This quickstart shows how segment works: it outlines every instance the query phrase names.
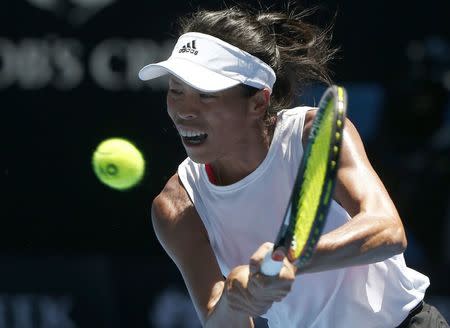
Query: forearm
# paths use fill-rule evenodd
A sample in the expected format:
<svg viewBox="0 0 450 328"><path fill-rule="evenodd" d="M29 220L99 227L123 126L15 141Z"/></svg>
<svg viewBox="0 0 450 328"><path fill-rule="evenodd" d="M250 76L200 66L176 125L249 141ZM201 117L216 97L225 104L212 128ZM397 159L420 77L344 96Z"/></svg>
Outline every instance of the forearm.
<svg viewBox="0 0 450 328"><path fill-rule="evenodd" d="M215 327L219 328L223 327L252 328L254 327L252 318L243 312L234 310L229 306L227 298L226 293L223 292L224 284L225 283L221 282L216 285L213 292L214 294L212 299L208 305L208 309L209 308L207 317L204 323L204 327Z"/></svg>
<svg viewBox="0 0 450 328"><path fill-rule="evenodd" d="M300 273L317 272L351 266L361 265L378 262L397 254L403 252L406 246L406 241L401 223L397 223L394 219L385 217L371 217L364 213L360 213L342 226L322 236L319 241L315 252L309 264L297 271Z"/></svg>

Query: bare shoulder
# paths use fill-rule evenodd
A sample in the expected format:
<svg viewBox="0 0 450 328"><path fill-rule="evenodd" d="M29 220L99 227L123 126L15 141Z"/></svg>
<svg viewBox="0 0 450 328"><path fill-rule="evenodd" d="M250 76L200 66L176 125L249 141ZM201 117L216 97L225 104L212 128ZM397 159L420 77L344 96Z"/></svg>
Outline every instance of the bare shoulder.
<svg viewBox="0 0 450 328"><path fill-rule="evenodd" d="M152 207L152 218L167 224L174 223L170 221L180 219L180 214L193 207L193 205L186 191L179 180L178 174L174 174L168 181L163 189L157 197L153 200Z"/></svg>
<svg viewBox="0 0 450 328"><path fill-rule="evenodd" d="M306 145L315 117L316 117L317 109L311 109L306 112L302 134L302 139L303 145ZM358 132L356 128L349 118L345 117L345 137L346 139L350 138L355 139L362 147L362 142Z"/></svg>
<svg viewBox="0 0 450 328"><path fill-rule="evenodd" d="M311 128L313 122L317 112L317 109L311 109L307 111L305 115L304 128L304 130L308 130L308 133Z"/></svg>
<svg viewBox="0 0 450 328"><path fill-rule="evenodd" d="M207 232L197 211L188 194L182 184L177 174L174 174L159 195L152 202L152 221L155 233L160 243L176 265L181 273L200 319L204 323L208 315L211 302L216 297L215 286L223 281L223 277L208 238Z"/></svg>
<svg viewBox="0 0 450 328"><path fill-rule="evenodd" d="M177 174L174 174L169 180L159 195L152 201L152 221L154 230L160 242L167 252L178 265L179 252L187 251L186 247L190 245L207 242L207 234L203 224L192 202L182 184Z"/></svg>
<svg viewBox="0 0 450 328"><path fill-rule="evenodd" d="M304 124L302 134L302 140L303 146L305 146L308 139L309 134L311 130L314 119L316 115L317 109L310 109L312 110L308 110L305 115Z"/></svg>

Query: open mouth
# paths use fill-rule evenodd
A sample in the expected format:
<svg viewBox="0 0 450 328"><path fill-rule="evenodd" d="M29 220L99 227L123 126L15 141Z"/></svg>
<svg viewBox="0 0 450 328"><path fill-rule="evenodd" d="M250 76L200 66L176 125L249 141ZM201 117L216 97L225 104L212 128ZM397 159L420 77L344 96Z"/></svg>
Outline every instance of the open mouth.
<svg viewBox="0 0 450 328"><path fill-rule="evenodd" d="M208 134L201 131L195 131L189 130L179 129L179 133L185 145L199 145L203 143L206 139L208 136Z"/></svg>
<svg viewBox="0 0 450 328"><path fill-rule="evenodd" d="M202 135L186 137L184 135L182 138L185 143L194 144L199 144L205 141L208 135L206 134L200 134Z"/></svg>

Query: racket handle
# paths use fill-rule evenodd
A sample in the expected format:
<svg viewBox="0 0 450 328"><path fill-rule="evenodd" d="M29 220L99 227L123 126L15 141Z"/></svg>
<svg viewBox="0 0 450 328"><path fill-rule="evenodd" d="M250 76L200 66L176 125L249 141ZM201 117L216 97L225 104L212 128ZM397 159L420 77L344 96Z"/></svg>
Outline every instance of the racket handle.
<svg viewBox="0 0 450 328"><path fill-rule="evenodd" d="M274 276L278 275L281 270L283 266L283 261L276 261L272 259L272 251L269 251L266 255L261 265L261 273L262 273L267 276Z"/></svg>

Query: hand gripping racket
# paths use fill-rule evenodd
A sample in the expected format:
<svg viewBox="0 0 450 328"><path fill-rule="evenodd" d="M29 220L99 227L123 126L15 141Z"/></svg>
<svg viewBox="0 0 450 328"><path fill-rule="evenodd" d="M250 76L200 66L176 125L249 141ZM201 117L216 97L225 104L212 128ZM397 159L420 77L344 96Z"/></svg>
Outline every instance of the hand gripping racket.
<svg viewBox="0 0 450 328"><path fill-rule="evenodd" d="M274 245L274 250L280 247L284 247L288 260L295 264L299 268L308 263L312 256L325 224L333 193L340 152L347 105L347 97L345 89L339 86L330 86L323 95L320 101L304 153L300 164L290 200L285 213L284 219ZM266 255L261 267L261 273L270 276L278 275L282 267L282 262L272 260L272 251Z"/></svg>

